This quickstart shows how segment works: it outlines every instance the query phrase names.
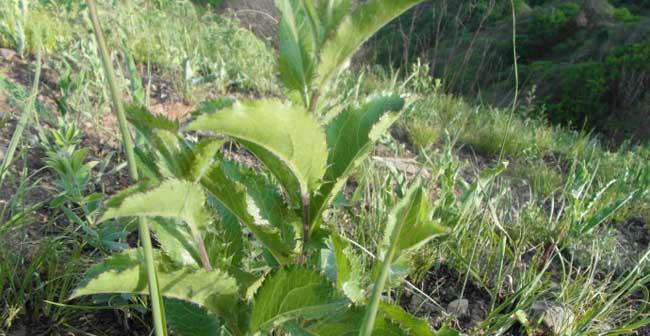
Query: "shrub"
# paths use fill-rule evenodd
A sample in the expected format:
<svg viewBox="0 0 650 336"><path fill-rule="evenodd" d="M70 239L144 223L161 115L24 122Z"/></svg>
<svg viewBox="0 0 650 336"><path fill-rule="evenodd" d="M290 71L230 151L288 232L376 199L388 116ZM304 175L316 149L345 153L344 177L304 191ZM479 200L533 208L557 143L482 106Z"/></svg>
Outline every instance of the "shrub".
<svg viewBox="0 0 650 336"><path fill-rule="evenodd" d="M605 65L600 62L584 62L569 66L561 72L553 100L548 102L548 111L550 120L557 123L572 124L579 128L583 126L601 126L608 115L608 108L606 102L606 94L608 90L609 84Z"/></svg>
<svg viewBox="0 0 650 336"><path fill-rule="evenodd" d="M628 8L622 7L624 8L619 8L615 9L613 14L615 19L618 21L625 22L632 22L637 20L638 18L630 12Z"/></svg>
<svg viewBox="0 0 650 336"><path fill-rule="evenodd" d="M637 43L622 47L616 50L606 61L610 79L612 81L614 104L626 108L631 106L642 100L650 88L650 42Z"/></svg>
<svg viewBox="0 0 650 336"><path fill-rule="evenodd" d="M542 56L551 51L551 47L567 37L568 32L562 32L561 29L580 11L580 6L572 2L568 2L557 7L543 8L537 9L532 16L531 21L517 38L518 50L523 62L529 62Z"/></svg>

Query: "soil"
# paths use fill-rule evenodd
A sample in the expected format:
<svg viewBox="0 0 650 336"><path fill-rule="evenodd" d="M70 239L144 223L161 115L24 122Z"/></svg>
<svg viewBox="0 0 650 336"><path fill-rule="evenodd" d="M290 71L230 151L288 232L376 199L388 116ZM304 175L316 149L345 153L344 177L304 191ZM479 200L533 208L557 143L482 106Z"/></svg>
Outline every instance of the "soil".
<svg viewBox="0 0 650 336"><path fill-rule="evenodd" d="M487 310L491 300L490 294L470 279L465 282L465 275L460 274L454 269L446 264L442 263L430 269L422 281L418 284L421 290L431 297L437 300L438 304L447 309L447 314L451 313L449 310L451 303L457 300L467 300L468 306L468 312L457 316L458 327L464 330L468 330L477 325L484 319L487 314ZM401 305L406 309L421 316L430 316L432 325L436 328L441 327L442 321L447 322L444 314L441 314L440 309L426 304L418 294L413 294L406 292L399 300Z"/></svg>

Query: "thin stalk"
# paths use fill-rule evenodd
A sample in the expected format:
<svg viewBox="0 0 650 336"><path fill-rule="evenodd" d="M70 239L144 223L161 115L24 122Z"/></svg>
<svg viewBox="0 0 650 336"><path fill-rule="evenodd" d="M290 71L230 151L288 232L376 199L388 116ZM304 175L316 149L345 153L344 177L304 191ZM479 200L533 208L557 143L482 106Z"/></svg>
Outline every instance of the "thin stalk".
<svg viewBox="0 0 650 336"><path fill-rule="evenodd" d="M390 244L383 261L379 275L375 282L370 300L359 332L359 336L371 336L374 326L384 286L388 276L392 260L395 254L397 247L397 243L404 221L402 220L397 220L390 238Z"/></svg>
<svg viewBox="0 0 650 336"><path fill-rule="evenodd" d="M26 126L35 108L35 102L37 97L40 79L42 65L40 48L39 48L36 55L36 68L33 82L29 97L27 99L24 110L13 134L5 156L0 167L0 186L1 186L14 157L17 147L21 140Z"/></svg>
<svg viewBox="0 0 650 336"><path fill-rule="evenodd" d="M97 12L97 8L95 0L87 0L90 15L104 69L108 83L113 104L113 110L117 117L131 177L133 181L138 181L138 172L133 147L133 140L131 137L112 66L108 51L102 31ZM154 263L151 235L146 221L142 216L139 220L139 234L141 243L144 251L145 263L148 279L149 292L150 294L155 335L159 336L167 336L167 329L165 319L165 315L162 298L159 288L157 276Z"/></svg>

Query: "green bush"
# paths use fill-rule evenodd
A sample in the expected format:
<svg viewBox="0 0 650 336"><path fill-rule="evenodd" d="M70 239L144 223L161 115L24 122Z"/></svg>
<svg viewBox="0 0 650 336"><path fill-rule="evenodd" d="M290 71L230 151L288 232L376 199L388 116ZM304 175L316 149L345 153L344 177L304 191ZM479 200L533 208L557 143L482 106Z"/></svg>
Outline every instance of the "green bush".
<svg viewBox="0 0 650 336"><path fill-rule="evenodd" d="M608 113L608 108L605 101L605 96L608 90L608 78L605 64L601 62L585 62L572 65L560 72L560 76L555 95L552 102L548 104L549 108L549 117L553 122L567 124L573 124L578 127L586 126L601 126Z"/></svg>
<svg viewBox="0 0 650 336"><path fill-rule="evenodd" d="M518 51L523 62L529 62L542 56L552 50L552 46L566 38L566 33L561 34L561 30L572 18L576 16L581 7L575 3L569 2L556 7L538 9L533 15L530 22L522 33L517 36Z"/></svg>
<svg viewBox="0 0 650 336"><path fill-rule="evenodd" d="M632 22L637 20L638 18L630 12L628 8L622 7L623 8L619 8L615 9L613 14L615 19L618 21L625 22Z"/></svg>
<svg viewBox="0 0 650 336"><path fill-rule="evenodd" d="M622 47L618 49L607 59L606 63L610 78L612 82L612 104L616 106L625 108L633 106L642 100L650 87L650 41L643 43L637 43Z"/></svg>

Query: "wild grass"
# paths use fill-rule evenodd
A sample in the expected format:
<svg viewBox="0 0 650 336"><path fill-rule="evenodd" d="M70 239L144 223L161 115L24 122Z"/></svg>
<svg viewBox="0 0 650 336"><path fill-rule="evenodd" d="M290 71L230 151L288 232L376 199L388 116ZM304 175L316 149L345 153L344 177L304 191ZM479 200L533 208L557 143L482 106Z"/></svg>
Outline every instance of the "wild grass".
<svg viewBox="0 0 650 336"><path fill-rule="evenodd" d="M366 70L361 78L349 75L341 80L334 94L357 102L374 90L396 90L408 96L411 104L397 128L406 132L406 139L382 138L382 151L355 172L353 181L337 199L326 221L353 242L350 251L367 270L374 262L388 212L416 177L421 177L434 202L432 211L452 229L448 239L430 245L410 258L414 272L392 275L408 279L420 292L408 286L394 288L390 294L397 301L410 297L407 307L437 325L449 323L471 335L575 335L632 334L650 323L647 292L650 270L647 247L632 242L650 231L650 146L626 144L618 148L606 147L598 136L550 126L545 121L528 117L524 111L515 112L468 103L465 99L436 91L434 81L422 81L422 76L400 75ZM0 330L9 330L25 320L53 325L65 331L73 322L73 310L63 306L86 266L100 257L126 247L129 230L114 223L94 225L105 195L97 194L97 175L111 174L111 159L95 164L80 141L79 115L106 112L106 98L96 48L78 8L34 3L22 22L18 1L0 9L0 44L18 49L22 42L26 55L33 51L33 30L43 31L42 45L51 65L61 76L59 88L67 104L67 116L49 132L40 171L26 165L30 148L21 145L5 184L0 209L0 322ZM229 20L200 12L185 2L134 2L118 4L113 12L104 1L102 15L107 18L106 26L130 28L106 31L113 50L128 50L146 79L147 71L182 82L176 89L191 97L202 97L211 80L219 94L235 89L274 92L273 61L267 46ZM112 55L124 93L129 83L129 72L119 51ZM447 310L452 299L468 299L469 316L457 316ZM45 201L30 199L29 194L41 186L44 175L53 189ZM133 298L102 298L96 300L128 305ZM640 231L628 232L632 221L644 223ZM31 144L42 140L32 132L26 132ZM138 319L143 318L136 308L128 311ZM445 273L444 268L454 271L454 281ZM12 88L3 83L3 94ZM52 214L47 218L36 217L43 213ZM9 189L12 197L3 197Z"/></svg>
<svg viewBox="0 0 650 336"><path fill-rule="evenodd" d="M270 93L276 91L274 55L270 48L250 32L238 26L237 22L194 6L188 1L152 1L139 0L121 3L100 2L100 12L110 30L106 37L109 48L114 51L111 56L114 63L119 64L117 76L121 86L127 88L129 73L126 60L131 56L140 65L139 73L150 76L155 72L157 78L173 83L174 89L187 99L200 100L208 94L214 94L237 90L241 92ZM32 2L21 0L9 0L8 4L0 9L0 46L16 49L26 56L35 52L37 46L42 48L44 54L50 55L47 66L55 69L61 76L58 83L65 101L65 107L89 114L95 113L97 103L105 105L108 95L103 86L103 75L94 40L89 33L90 24L83 6L75 2ZM153 78L147 78L147 84L151 85ZM27 5L28 10L22 10L23 3ZM33 36L39 36L39 42Z"/></svg>

